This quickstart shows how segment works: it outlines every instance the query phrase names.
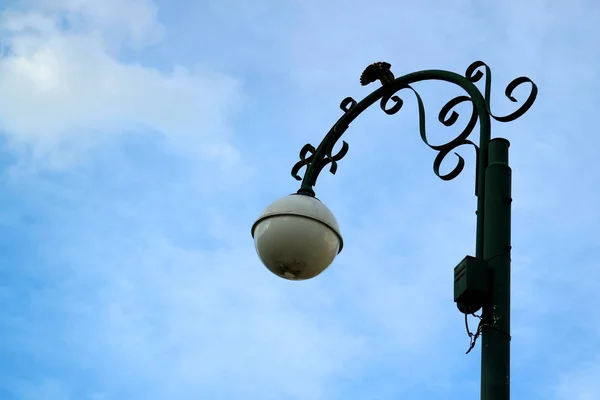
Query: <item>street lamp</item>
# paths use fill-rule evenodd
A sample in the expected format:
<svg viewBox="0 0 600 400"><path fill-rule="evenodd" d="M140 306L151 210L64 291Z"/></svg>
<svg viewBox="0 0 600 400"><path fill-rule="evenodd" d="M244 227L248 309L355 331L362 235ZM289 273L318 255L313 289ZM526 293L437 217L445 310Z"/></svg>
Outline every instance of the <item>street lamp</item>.
<svg viewBox="0 0 600 400"><path fill-rule="evenodd" d="M459 310L467 317L482 309L478 329L473 338L482 337L481 379L481 400L508 400L510 396L510 297L511 169L508 163L509 140L491 137L491 119L501 122L510 122L522 116L534 103L538 90L532 80L526 77L519 77L510 82L505 90L506 97L513 102L518 101L513 95L515 88L529 83L530 93L518 110L504 116L493 115L490 108L491 82L491 70L484 62L476 61L468 67L464 76L445 70L425 70L394 78L389 63L379 62L368 66L360 77L361 84L366 85L379 80L382 85L359 102L348 96L339 104L344 113L328 132L317 148L307 143L300 151L300 159L292 169L292 176L303 183L296 193L277 200L264 210L252 227L252 234L259 257L269 270L280 277L291 280L302 280L314 277L327 268L342 249L343 241L337 221L330 210L316 197L313 189L321 171L327 166L332 174L336 174L338 162L347 154L349 147L344 140L339 151L333 155L333 148L353 120L379 100L381 109L388 115L396 114L404 105L397 93L405 88L414 93L418 104L420 137L426 145L438 152L433 164L434 173L443 180L448 181L457 177L463 170L465 161L458 153L454 153L458 158L455 168L447 174L440 174L441 163L450 152L463 145L474 146L477 160L475 186L477 201L476 249L474 257L466 256L454 269L454 299ZM433 145L428 142L425 126L425 109L421 97L411 84L431 80L443 81L455 84L465 91L466 95L457 96L444 105L438 115L438 121L449 128L459 120L459 114L453 109L461 103L471 104L472 110L468 123L459 135L444 145ZM479 124L479 145L467 139ZM485 77L484 92L480 92L475 83ZM298 175L302 167L306 167L303 179Z"/></svg>

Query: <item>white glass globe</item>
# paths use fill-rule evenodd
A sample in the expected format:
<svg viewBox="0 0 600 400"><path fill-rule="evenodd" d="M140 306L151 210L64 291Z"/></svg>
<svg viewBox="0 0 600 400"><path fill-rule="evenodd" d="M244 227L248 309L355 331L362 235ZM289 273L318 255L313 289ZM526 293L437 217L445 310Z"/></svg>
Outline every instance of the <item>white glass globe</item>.
<svg viewBox="0 0 600 400"><path fill-rule="evenodd" d="M299 194L293 194L277 200L265 209L252 227L252 234L257 252L261 260L268 269L280 277L291 280L305 280L316 276L326 269L332 262L337 254L342 250L343 242L338 223L330 210L319 200L311 196Z"/></svg>

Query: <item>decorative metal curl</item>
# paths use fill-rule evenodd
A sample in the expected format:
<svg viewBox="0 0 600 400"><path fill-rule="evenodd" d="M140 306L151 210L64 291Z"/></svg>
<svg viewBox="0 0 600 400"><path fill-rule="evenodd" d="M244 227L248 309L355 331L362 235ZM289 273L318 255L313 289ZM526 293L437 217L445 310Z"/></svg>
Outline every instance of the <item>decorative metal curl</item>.
<svg viewBox="0 0 600 400"><path fill-rule="evenodd" d="M510 82L505 90L506 97L512 102L519 101L512 95L516 88L526 83L531 84L531 91L527 98L516 111L504 116L493 115L490 108L491 86L491 70L483 61L476 61L468 67L464 76L449 71L437 70L427 70L408 74L392 80L394 76L389 69L390 63L377 63L370 65L362 76L361 83L368 84L379 80L383 85L359 102L350 97L344 98L339 107L345 112L326 135L317 148L309 144L305 145L300 152L300 159L292 169L292 176L298 180L302 180L302 186L299 192L314 195L313 188L321 171L330 163L330 173L335 174L337 170L337 164L347 153L350 146L343 140L341 149L333 155L333 148L353 120L365 110L379 100L381 109L388 115L394 115L402 109L404 103L398 94L401 90L408 89L416 96L419 115L419 131L422 141L429 147L438 152L434 160L433 167L434 173L441 179L447 181L454 179L463 171L465 164L464 158L454 151L458 158L455 166L449 173L441 174L440 167L445 157L451 152L461 146L470 145L476 149L477 161L476 193L480 184L481 163L487 164L487 143L491 138L490 118L503 122L510 122L522 116L532 105L537 97L538 89L532 80L526 77L519 77ZM447 128L456 124L460 116L455 109L459 104L470 103L472 107L469 119L463 130L449 142L439 145L431 144L427 137L425 108L421 96L410 84L429 80L438 80L453 83L462 88L468 94L458 96L450 100L443 106L438 115L438 121ZM486 149L480 158L481 151L477 144L468 139L478 123L480 128L480 138L479 145ZM485 86L483 95L475 85L485 76ZM298 174L301 168L307 166L303 180ZM365 72L369 72L369 79L365 79Z"/></svg>
<svg viewBox="0 0 600 400"><path fill-rule="evenodd" d="M441 179L446 181L451 180L458 176L464 168L465 163L464 158L457 153L454 153L458 158L456 166L448 174L440 174L440 168L442 163L447 154L452 150L460 146L468 144L473 145L477 154L479 149L477 145L470 141L466 140L476 125L477 121L477 111L474 104L469 97L463 95L453 98L443 106L438 115L438 121L447 127L453 126L458 120L460 115L453 108L465 102L470 102L472 106L472 110L470 118L467 124L460 134L447 143L440 145L435 145L430 143L427 137L426 126L426 116L424 103L418 92L411 86L407 84L399 87L395 92L384 95L381 100L380 107L386 114L391 115L396 114L403 107L403 100L396 93L404 89L409 89L414 93L417 100L419 119L419 132L422 140L428 147L439 152L435 159L433 168L436 175ZM391 107L387 107L390 100L394 103Z"/></svg>
<svg viewBox="0 0 600 400"><path fill-rule="evenodd" d="M481 61L476 61L469 66L466 71L465 76L470 82L476 83L485 75L485 83L484 96L487 113L495 120L501 122L510 122L516 120L527 112L534 103L538 93L538 88L530 78L522 76L515 79L508 84L505 90L505 96L512 102L519 102L513 95L514 90L521 85L525 83L531 84L531 91L527 98L519 108L513 112L505 116L497 116L492 113L490 105L491 99L491 70L488 65ZM485 70L485 74L479 70L482 66Z"/></svg>
<svg viewBox="0 0 600 400"><path fill-rule="evenodd" d="M337 153L333 154L332 153L337 140L329 140L326 144L326 150L325 157L317 161L314 165L313 173L310 182L311 186L315 185L318 176L325 166L331 163L330 172L334 175L337 171L337 162L341 160L347 153L349 149L348 142L342 141L342 147ZM298 181L303 180L298 174L302 167L311 165L315 156L316 148L309 143L302 147L299 156L300 160L293 166L291 174ZM351 97L346 97L340 104L340 109L346 113L350 112L358 103ZM339 138L344 133L348 126L343 127L336 124L332 128L326 137L335 134Z"/></svg>

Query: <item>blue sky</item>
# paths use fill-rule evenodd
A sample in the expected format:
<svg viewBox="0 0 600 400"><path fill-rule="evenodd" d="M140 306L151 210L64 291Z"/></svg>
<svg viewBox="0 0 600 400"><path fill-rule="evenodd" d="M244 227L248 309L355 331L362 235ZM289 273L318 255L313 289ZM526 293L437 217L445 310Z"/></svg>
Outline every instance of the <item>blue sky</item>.
<svg viewBox="0 0 600 400"><path fill-rule="evenodd" d="M502 115L514 106L501 96L505 86L517 76L528 75L539 85L539 97L533 108L517 122L493 125L493 135L510 139L513 182L512 394L514 398L587 400L600 398L600 313L599 169L596 111L600 92L600 5L590 0L488 2L425 0L420 2L315 0L283 1L22 0L4 2L0 14L0 396L2 400L241 399L282 400L476 399L479 392L479 347L465 356L469 342L462 317L453 303L453 267L475 248L474 159L469 149L463 151L467 166L460 178L444 183L431 172L435 155L418 137L416 103L407 96L403 112L389 118L376 107L362 114L344 136L351 146L335 177L323 172L316 189L319 197L337 216L346 245L332 266L315 280L294 283L277 278L262 266L255 253L249 228L264 207L275 199L298 190L289 173L304 143L317 144L341 112L337 106L346 95L360 100L373 88L358 85L359 74L370 62L388 60L397 75L430 68L463 72L471 62L481 59L492 68L495 95L491 104ZM432 117L457 91L442 82L418 85ZM454 133L431 120L431 141L442 142Z"/></svg>

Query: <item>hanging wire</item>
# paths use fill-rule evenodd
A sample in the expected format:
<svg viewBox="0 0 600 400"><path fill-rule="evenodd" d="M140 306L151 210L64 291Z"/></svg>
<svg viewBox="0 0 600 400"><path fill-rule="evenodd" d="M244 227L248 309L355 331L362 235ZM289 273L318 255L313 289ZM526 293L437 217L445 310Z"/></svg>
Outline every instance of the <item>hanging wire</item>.
<svg viewBox="0 0 600 400"><path fill-rule="evenodd" d="M488 328L493 329L504 334L508 336L509 340L511 340L511 335L507 332L500 329L494 324L490 324L484 323L482 316L473 313L469 315L471 315L479 319L479 322L475 333L472 333L469 328L468 321L468 316L469 314L465 314L465 325L467 333L470 339L470 344L469 348L465 354L469 354L474 347L478 338L480 337L484 328Z"/></svg>
<svg viewBox="0 0 600 400"><path fill-rule="evenodd" d="M465 314L465 325L467 333L470 339L470 344L468 349L465 354L469 354L474 347L479 336L481 335L483 327L483 320L481 316L474 313L470 314L479 319L479 322L476 330L475 333L472 333L469 328L468 321L468 314Z"/></svg>

